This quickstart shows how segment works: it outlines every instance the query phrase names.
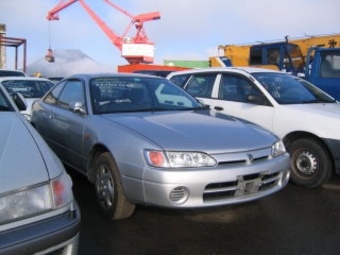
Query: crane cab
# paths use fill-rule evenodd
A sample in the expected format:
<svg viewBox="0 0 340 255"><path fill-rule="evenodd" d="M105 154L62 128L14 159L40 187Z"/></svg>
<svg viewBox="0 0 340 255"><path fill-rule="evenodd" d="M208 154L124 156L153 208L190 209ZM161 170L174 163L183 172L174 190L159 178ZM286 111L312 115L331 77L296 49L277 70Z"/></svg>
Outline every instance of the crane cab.
<svg viewBox="0 0 340 255"><path fill-rule="evenodd" d="M47 51L47 54L45 56L45 60L48 62L54 62L55 60L53 54L53 52L50 47Z"/></svg>

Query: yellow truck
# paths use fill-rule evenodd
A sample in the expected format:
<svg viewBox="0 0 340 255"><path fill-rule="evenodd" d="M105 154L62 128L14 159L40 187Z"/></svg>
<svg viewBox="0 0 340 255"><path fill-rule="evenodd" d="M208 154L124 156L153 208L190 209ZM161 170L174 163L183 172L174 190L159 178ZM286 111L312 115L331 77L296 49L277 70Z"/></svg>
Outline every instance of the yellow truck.
<svg viewBox="0 0 340 255"><path fill-rule="evenodd" d="M313 36L291 39L287 36L284 41L267 43L259 43L247 45L232 45L218 46L218 49L223 51L222 56L212 57L209 59L211 67L236 66L247 66L260 67L279 70L298 76L302 77L328 93L340 102L340 34L332 34L334 35Z"/></svg>
<svg viewBox="0 0 340 255"><path fill-rule="evenodd" d="M257 43L245 45L232 45L218 46L218 51L223 53L218 56L208 58L211 67L236 66L255 66L285 71L295 74L304 73L303 69L305 68L307 56L309 49L313 47L320 47L331 48L340 47L340 34L333 34L331 35L309 36L299 38L291 39L286 35L285 40L265 43Z"/></svg>

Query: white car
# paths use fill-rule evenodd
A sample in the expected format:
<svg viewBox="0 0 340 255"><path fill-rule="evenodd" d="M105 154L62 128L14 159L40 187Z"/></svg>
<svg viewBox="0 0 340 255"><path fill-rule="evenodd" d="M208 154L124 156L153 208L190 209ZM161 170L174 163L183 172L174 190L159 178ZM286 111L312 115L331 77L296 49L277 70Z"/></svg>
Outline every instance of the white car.
<svg viewBox="0 0 340 255"><path fill-rule="evenodd" d="M340 174L340 104L330 96L306 81L300 78L281 72L267 69L240 67L232 68L211 68L180 71L169 74L167 78L185 89L194 96L201 100L213 110L248 120L264 127L275 133L282 138L291 157L291 180L296 184L310 188L319 186L328 181L333 172Z"/></svg>
<svg viewBox="0 0 340 255"><path fill-rule="evenodd" d="M55 84L51 81L49 79L36 77L29 77L13 76L11 77L0 77L0 85L4 86L11 96L16 93L21 93L24 98L27 105L26 109L21 111L21 112L25 117L30 122L32 105L34 101L43 97L45 93L51 89Z"/></svg>
<svg viewBox="0 0 340 255"><path fill-rule="evenodd" d="M24 72L17 70L4 69L0 69L0 77L8 77L12 76L19 77L25 77L27 76Z"/></svg>
<svg viewBox="0 0 340 255"><path fill-rule="evenodd" d="M41 255L64 254L77 255L80 226L80 212L72 192L72 180L65 170L61 162L31 125L22 115L4 88L0 84L0 125L1 129L0 136L0 255L37 254ZM13 97L17 100L17 105L24 106L23 102L19 103L20 97Z"/></svg>

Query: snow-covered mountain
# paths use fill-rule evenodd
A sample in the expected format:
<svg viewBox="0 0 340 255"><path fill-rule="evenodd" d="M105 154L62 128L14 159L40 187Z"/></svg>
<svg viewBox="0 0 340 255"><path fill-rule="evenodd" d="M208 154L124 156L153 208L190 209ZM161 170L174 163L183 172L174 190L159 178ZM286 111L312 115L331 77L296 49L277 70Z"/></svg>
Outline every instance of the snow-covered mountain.
<svg viewBox="0 0 340 255"><path fill-rule="evenodd" d="M54 62L47 62L44 57L34 62L26 67L26 72L28 75L32 75L38 72L44 77L65 77L75 73L103 72L116 71L114 67L110 68L101 65L85 54L78 50L67 49L69 50L53 50Z"/></svg>

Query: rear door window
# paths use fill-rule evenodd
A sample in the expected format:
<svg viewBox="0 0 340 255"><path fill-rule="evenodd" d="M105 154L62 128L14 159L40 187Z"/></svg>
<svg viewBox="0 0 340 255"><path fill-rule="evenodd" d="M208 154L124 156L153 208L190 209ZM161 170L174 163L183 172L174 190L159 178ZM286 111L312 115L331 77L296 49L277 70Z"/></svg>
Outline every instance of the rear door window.
<svg viewBox="0 0 340 255"><path fill-rule="evenodd" d="M197 97L210 98L217 74L215 73L204 73L202 74L196 74L192 75L185 88L192 96Z"/></svg>
<svg viewBox="0 0 340 255"><path fill-rule="evenodd" d="M247 102L247 97L250 95L263 95L263 93L252 83L244 77L236 75L230 74L223 74L221 79L219 93L219 99L230 101L239 102Z"/></svg>

